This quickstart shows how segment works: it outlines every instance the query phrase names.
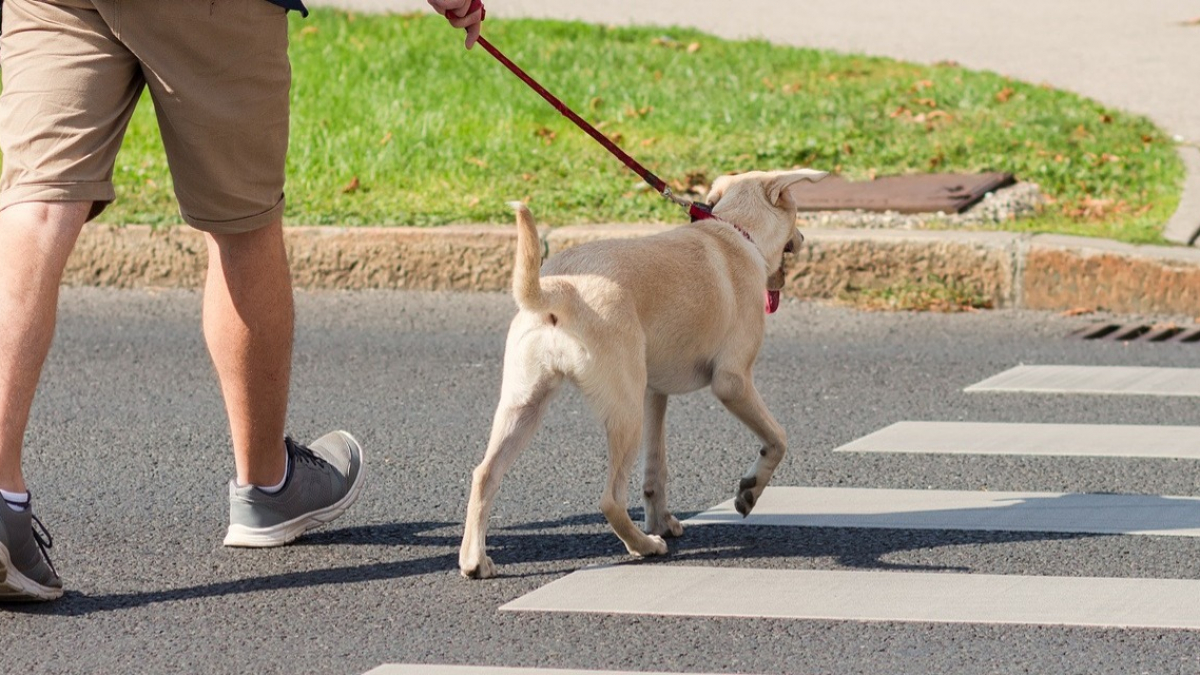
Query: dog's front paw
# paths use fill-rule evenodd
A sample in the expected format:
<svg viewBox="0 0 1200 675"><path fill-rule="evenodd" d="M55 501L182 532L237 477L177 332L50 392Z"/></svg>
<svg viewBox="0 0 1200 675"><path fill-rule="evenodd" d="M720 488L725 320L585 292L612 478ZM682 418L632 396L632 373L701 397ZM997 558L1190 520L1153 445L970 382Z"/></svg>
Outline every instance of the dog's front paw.
<svg viewBox="0 0 1200 675"><path fill-rule="evenodd" d="M492 560L487 556L482 556L481 560L470 562L464 561L460 561L460 572L463 577L474 579L482 579L491 578L496 576L496 567Z"/></svg>
<svg viewBox="0 0 1200 675"><path fill-rule="evenodd" d="M754 491L757 481L753 476L749 478L744 478L739 482L738 491L735 501L735 508L743 517L748 516L754 507L757 501L757 497Z"/></svg>
<svg viewBox="0 0 1200 675"><path fill-rule="evenodd" d="M627 549L629 553L637 557L647 557L667 554L668 547L663 537L656 535L647 535L644 541L640 542L636 545L627 545Z"/></svg>

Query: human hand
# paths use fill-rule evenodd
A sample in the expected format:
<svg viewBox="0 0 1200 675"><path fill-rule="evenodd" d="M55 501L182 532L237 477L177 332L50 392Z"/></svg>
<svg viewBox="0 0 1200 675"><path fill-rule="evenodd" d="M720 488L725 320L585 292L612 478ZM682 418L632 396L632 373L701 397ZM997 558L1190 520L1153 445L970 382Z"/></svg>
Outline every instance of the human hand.
<svg viewBox="0 0 1200 675"><path fill-rule="evenodd" d="M465 47L471 50L480 35L481 25L486 13L481 0L428 0L429 4L440 14L446 17L454 28L464 28L467 32Z"/></svg>

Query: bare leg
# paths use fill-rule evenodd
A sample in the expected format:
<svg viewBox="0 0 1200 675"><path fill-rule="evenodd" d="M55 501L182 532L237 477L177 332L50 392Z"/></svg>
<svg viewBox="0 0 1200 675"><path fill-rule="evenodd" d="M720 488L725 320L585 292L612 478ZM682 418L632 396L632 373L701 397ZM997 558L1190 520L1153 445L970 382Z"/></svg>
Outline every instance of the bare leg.
<svg viewBox="0 0 1200 675"><path fill-rule="evenodd" d="M208 246L208 269L203 302L203 331L219 379L229 420L239 484L274 485L283 479L286 463L283 441L289 392L294 324L294 312L291 280L282 233L281 221L251 232L239 234L206 235Z"/></svg>
<svg viewBox="0 0 1200 675"><path fill-rule="evenodd" d="M0 333L0 489L21 492L26 490L21 469L22 446L36 388L55 330L60 283L65 266L89 211L90 202L34 203L14 204L0 212L0 317L4 317L5 327Z"/></svg>
<svg viewBox="0 0 1200 675"><path fill-rule="evenodd" d="M666 395L647 391L644 406L644 433L645 465L643 489L645 512L645 529L647 533L667 537L680 537L683 532L683 527L669 511L667 505L667 483L668 473L666 457L666 444L664 423L668 399Z"/></svg>

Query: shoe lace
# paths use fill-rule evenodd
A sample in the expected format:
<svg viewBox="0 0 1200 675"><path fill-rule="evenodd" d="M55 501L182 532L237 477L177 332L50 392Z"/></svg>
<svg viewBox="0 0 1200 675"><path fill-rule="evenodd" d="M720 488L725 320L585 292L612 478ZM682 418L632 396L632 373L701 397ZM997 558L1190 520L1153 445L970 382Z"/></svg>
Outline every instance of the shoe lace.
<svg viewBox="0 0 1200 675"><path fill-rule="evenodd" d="M34 525L32 533L35 541L43 557L55 575L57 576L57 571L50 558L48 550L53 548L53 539L48 530L36 515L31 514Z"/></svg>
<svg viewBox="0 0 1200 675"><path fill-rule="evenodd" d="M318 456L310 449L302 445L297 443L290 437L285 437L285 445L290 456L295 460L306 462L318 466L324 466L328 464L325 460Z"/></svg>

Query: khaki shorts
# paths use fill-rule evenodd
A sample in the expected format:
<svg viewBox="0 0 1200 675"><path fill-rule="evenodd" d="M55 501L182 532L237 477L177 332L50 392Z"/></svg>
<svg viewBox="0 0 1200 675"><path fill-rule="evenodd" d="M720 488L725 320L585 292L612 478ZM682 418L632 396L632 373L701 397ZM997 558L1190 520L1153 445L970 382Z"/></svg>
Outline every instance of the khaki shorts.
<svg viewBox="0 0 1200 675"><path fill-rule="evenodd" d="M291 75L285 10L265 0L5 0L0 38L0 151L4 152L0 180L0 209L24 201L92 201L92 219L114 200L113 171L118 150L139 95L148 86L155 108L182 217L192 226L212 233L238 233L256 229L282 219Z"/></svg>

